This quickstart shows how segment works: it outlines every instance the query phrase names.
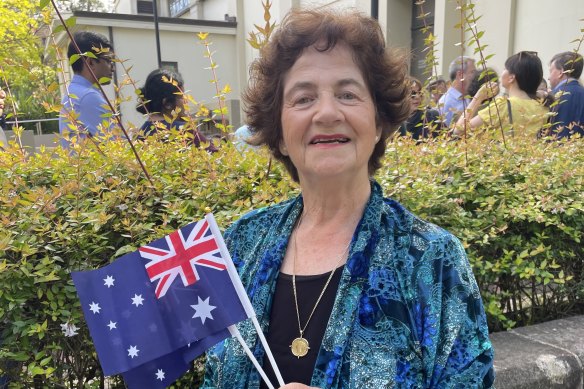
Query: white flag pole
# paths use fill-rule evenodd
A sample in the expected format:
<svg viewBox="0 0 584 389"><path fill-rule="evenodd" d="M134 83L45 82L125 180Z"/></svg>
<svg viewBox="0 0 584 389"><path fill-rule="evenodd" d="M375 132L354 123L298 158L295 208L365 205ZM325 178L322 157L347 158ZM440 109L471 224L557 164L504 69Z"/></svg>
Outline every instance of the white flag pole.
<svg viewBox="0 0 584 389"><path fill-rule="evenodd" d="M252 319L253 324L259 337L280 386L284 386L285 384L281 374L273 356L273 355L257 319L256 315L250 300L236 270L214 217L212 214L208 214L204 217L209 223L212 233L216 237L222 257L223 257L229 274L248 317Z"/></svg>
<svg viewBox="0 0 584 389"><path fill-rule="evenodd" d="M261 366L260 366L255 357L245 342L240 333L235 325L232 325L228 327L228 329L232 336L233 336L237 339L244 350L256 368L259 372L262 378L268 387L270 389L274 389L273 385L272 385Z"/></svg>

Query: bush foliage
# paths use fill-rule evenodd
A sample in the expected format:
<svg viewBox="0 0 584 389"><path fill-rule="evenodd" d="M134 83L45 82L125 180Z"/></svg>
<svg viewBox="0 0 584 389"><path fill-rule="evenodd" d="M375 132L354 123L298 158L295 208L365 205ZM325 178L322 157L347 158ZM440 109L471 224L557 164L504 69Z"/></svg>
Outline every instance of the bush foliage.
<svg viewBox="0 0 584 389"><path fill-rule="evenodd" d="M70 155L59 149L43 152L26 157L16 147L0 155L0 314L0 374L12 376L14 387L104 387L104 382L69 273L74 270L99 267L212 211L223 228L249 210L279 202L297 193L298 189L278 164L271 164L264 152L241 153L229 143L222 143L220 152L213 154L189 147L178 137L166 143L152 141L136 145L152 179L148 181L127 145L121 141L102 144L101 153L91 144ZM495 139L484 136L464 142L438 141L417 145L404 138L390 144L384 166L377 176L387 195L397 199L420 216L450 230L464 242L482 292L491 330L499 330L578 313L584 292L582 272L584 257L581 241L584 228L584 154L581 141L569 143L541 142L520 138L507 140L507 149ZM191 372L176 387L191 387L201 376L200 359ZM78 335L64 336L64 325L76 325ZM112 387L123 387L115 379Z"/></svg>

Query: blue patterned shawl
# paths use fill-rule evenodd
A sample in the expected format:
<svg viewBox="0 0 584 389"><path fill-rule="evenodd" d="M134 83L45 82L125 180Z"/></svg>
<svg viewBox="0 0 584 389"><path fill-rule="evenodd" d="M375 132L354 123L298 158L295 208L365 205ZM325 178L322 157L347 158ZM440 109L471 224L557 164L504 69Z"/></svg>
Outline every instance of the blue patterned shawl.
<svg viewBox="0 0 584 389"><path fill-rule="evenodd" d="M493 355L480 293L465 253L459 241L451 233L418 218L395 201L383 198L381 187L373 181L371 196L353 237L348 260L343 272L330 318L323 339L312 378L312 387L332 388L490 388L494 382ZM249 295L261 326L267 333L275 284L293 226L303 207L302 196L274 206L252 211L233 224L226 233L226 242ZM261 378L235 339L228 339L208 351L204 388L258 388ZM249 320L237 325L259 362L263 361L264 351Z"/></svg>

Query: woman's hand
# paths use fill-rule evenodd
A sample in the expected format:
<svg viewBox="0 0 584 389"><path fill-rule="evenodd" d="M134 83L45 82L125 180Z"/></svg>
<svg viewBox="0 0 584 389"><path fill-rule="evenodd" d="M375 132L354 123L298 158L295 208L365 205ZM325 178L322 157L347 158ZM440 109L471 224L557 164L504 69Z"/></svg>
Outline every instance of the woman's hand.
<svg viewBox="0 0 584 389"><path fill-rule="evenodd" d="M483 85L475 95L474 98L478 100L478 101L482 103L483 101L498 95L499 91L499 84L491 81L484 84Z"/></svg>
<svg viewBox="0 0 584 389"><path fill-rule="evenodd" d="M282 389L320 389L316 387L310 387L303 384L297 383L289 383L279 388Z"/></svg>
<svg viewBox="0 0 584 389"><path fill-rule="evenodd" d="M483 122L480 116L475 116L480 106L487 99L496 96L499 92L499 84L491 81L484 84L475 95L466 109L466 115L462 114L455 124L453 129L451 135L455 137L459 137L463 135L466 127L475 128L481 126Z"/></svg>

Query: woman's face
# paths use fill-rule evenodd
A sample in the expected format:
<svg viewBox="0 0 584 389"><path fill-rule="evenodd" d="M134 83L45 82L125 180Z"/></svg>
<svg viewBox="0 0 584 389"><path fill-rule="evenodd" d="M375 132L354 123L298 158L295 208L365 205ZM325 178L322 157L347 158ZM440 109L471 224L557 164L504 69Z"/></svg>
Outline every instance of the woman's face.
<svg viewBox="0 0 584 389"><path fill-rule="evenodd" d="M289 157L298 171L300 182L309 178L347 177L368 176L368 162L381 131L376 127L376 113L372 98L362 74L352 57L352 53L348 47L342 44L338 44L331 50L320 52L313 47L307 48L284 77L283 103L281 120L283 135L279 150Z"/></svg>
<svg viewBox="0 0 584 389"><path fill-rule="evenodd" d="M432 96L432 100L433 99L435 103L438 103L439 99L445 94L447 90L446 83L444 82L438 82L434 87L431 92Z"/></svg>
<svg viewBox="0 0 584 389"><path fill-rule="evenodd" d="M163 100L163 104L164 110L163 114L167 115L171 115L172 111L175 111L180 116L185 113L187 106L187 101L182 93L176 93L178 94L173 94L174 104L169 102L166 98ZM180 90L182 90L182 86L179 86Z"/></svg>
<svg viewBox="0 0 584 389"><path fill-rule="evenodd" d="M413 83L411 84L410 105L410 113L412 113L417 110L420 105L421 105L422 99L422 93L421 89L417 83Z"/></svg>
<svg viewBox="0 0 584 389"><path fill-rule="evenodd" d="M186 111L187 105L187 101L182 93L180 94L175 95L176 100L176 105L175 110L178 112L184 113Z"/></svg>
<svg viewBox="0 0 584 389"><path fill-rule="evenodd" d="M509 88L509 87L514 80L515 76L512 74L505 68L502 73L501 76L501 84L507 91Z"/></svg>
<svg viewBox="0 0 584 389"><path fill-rule="evenodd" d="M5 92L2 90L0 90L0 115L2 115L4 110L5 103L4 103L6 96Z"/></svg>

